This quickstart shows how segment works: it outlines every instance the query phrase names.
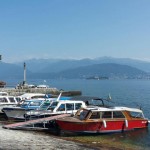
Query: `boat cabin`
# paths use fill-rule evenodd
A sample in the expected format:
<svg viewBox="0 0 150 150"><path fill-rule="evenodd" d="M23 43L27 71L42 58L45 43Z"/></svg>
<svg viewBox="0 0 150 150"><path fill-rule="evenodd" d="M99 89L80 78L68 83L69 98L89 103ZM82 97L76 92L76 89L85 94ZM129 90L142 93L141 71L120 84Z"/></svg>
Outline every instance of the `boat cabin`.
<svg viewBox="0 0 150 150"><path fill-rule="evenodd" d="M6 92L0 92L0 96L7 96L10 95Z"/></svg>
<svg viewBox="0 0 150 150"><path fill-rule="evenodd" d="M2 112L2 109L5 107L7 107L10 106L8 107L13 106L18 104L18 102L14 96L0 96L0 112Z"/></svg>
<svg viewBox="0 0 150 150"><path fill-rule="evenodd" d="M46 98L46 95L41 93L26 93L22 95L19 97L23 100L35 99L40 98Z"/></svg>
<svg viewBox="0 0 150 150"><path fill-rule="evenodd" d="M5 105L9 104L7 105L12 104L17 104L18 103L15 97L13 96L0 96L0 105Z"/></svg>
<svg viewBox="0 0 150 150"><path fill-rule="evenodd" d="M81 101L64 100L58 100L60 101L53 100L55 101L45 101L41 106L39 109L33 110L26 112L26 115L24 115L28 118L43 117L47 117L55 115L67 113L71 114L75 114L79 108L80 109L82 107L86 107L86 106L85 102Z"/></svg>
<svg viewBox="0 0 150 150"><path fill-rule="evenodd" d="M78 116L81 120L96 119L118 119L121 118L119 119L127 118L125 119L141 118L145 118L142 110L134 108L123 107L119 107L105 108L101 107L100 109L99 107L95 108L88 107L86 108L80 109L76 114L75 116Z"/></svg>

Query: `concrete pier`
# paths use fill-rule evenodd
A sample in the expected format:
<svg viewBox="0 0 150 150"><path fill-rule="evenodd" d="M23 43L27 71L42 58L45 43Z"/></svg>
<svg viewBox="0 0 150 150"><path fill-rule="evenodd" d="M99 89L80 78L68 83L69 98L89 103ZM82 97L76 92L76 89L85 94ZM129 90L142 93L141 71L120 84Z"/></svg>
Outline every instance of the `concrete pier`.
<svg viewBox="0 0 150 150"><path fill-rule="evenodd" d="M56 88L21 88L23 89L19 88L21 89L11 88L0 88L0 91L6 92L10 95L14 96L18 96L21 95L25 93L39 93L48 94L59 95L60 93L61 92L62 92L62 96L73 96L82 95L82 92L80 91L63 91L59 90Z"/></svg>

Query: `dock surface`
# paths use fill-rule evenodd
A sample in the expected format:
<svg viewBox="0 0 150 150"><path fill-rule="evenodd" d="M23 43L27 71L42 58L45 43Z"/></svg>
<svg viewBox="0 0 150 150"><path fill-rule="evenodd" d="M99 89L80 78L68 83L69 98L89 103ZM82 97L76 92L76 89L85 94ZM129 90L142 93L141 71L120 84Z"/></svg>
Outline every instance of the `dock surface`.
<svg viewBox="0 0 150 150"><path fill-rule="evenodd" d="M60 115L54 116L42 118L39 119L31 120L23 122L14 123L12 124L4 125L3 128L8 129L15 129L23 127L30 125L33 125L38 123L42 123L53 120L60 118L67 117L65 116L70 116L70 114L62 114Z"/></svg>

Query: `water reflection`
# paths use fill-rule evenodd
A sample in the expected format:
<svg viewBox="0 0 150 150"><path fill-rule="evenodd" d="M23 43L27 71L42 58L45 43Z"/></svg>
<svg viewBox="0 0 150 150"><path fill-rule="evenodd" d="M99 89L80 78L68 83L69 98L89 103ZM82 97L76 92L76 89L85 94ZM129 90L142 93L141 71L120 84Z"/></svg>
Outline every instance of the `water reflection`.
<svg viewBox="0 0 150 150"><path fill-rule="evenodd" d="M139 146L141 146L146 149L146 148L150 147L150 143L149 140L150 142L149 129L147 128L143 128L145 129L138 129L130 131L124 132L125 133L120 133L108 135L103 135L110 139L115 139L117 141L121 141L133 144Z"/></svg>

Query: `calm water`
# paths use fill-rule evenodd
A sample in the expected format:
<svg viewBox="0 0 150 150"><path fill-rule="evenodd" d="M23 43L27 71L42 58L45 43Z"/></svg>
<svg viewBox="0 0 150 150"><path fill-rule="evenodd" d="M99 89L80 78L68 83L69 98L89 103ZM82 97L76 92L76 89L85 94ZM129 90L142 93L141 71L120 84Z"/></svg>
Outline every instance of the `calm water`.
<svg viewBox="0 0 150 150"><path fill-rule="evenodd" d="M82 95L91 96L97 96L103 98L107 98L109 92L112 98L112 101L116 103L116 105L122 106L137 107L141 107L144 112L145 116L146 117L150 119L150 80L46 80L45 82L42 80L29 80L28 83L31 84L47 84L52 87L57 87L55 88L66 90L64 91L71 90L80 90L82 91ZM143 131L143 129L122 134L114 134L109 137L111 138L116 138L121 139L128 142L135 143L141 145L146 148L146 147L150 147L150 125L149 128L145 130L145 128ZM10 85L16 85L19 81L16 80L12 81L8 81L4 80Z"/></svg>

